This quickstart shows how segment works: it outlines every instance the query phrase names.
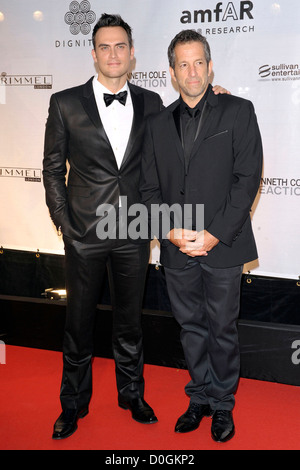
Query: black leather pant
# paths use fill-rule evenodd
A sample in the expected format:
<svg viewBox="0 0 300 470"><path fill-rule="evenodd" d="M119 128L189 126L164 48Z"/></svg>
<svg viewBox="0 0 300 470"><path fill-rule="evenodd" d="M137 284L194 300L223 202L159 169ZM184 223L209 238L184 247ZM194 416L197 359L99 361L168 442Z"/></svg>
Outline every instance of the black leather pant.
<svg viewBox="0 0 300 470"><path fill-rule="evenodd" d="M149 259L149 244L134 244L121 240L105 240L96 245L79 243L64 236L65 246L67 304L67 311L63 350L63 373L60 396L63 409L69 408L81 409L88 406L92 392L92 361L94 324L97 305L107 266L108 271L113 311L113 336L112 340L116 371L117 388L119 395L127 399L143 397L144 390L143 367L143 353L141 319L142 304L145 282Z"/></svg>

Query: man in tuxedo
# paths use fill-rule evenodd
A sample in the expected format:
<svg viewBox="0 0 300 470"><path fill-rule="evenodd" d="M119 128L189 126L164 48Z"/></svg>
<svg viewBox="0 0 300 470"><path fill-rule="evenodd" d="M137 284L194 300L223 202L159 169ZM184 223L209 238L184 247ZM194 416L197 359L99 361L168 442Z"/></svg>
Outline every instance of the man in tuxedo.
<svg viewBox="0 0 300 470"><path fill-rule="evenodd" d="M204 416L212 416L211 432L214 440L224 442L233 437L235 429L232 413L235 401L234 395L238 382L240 365L237 326L239 310L240 287L243 264L257 258L256 246L251 226L250 211L259 186L262 166L262 148L260 134L253 106L250 101L227 94L214 95L209 81L212 70L212 63L209 46L205 38L193 30L185 30L174 37L168 50L171 77L179 88L180 98L158 115L149 118L146 131L142 159L140 188L142 200L147 207L152 230L161 242L161 262L165 270L166 280L173 313L181 327L181 339L187 365L191 378L185 389L190 399L188 410L177 420L175 431L179 433L189 432L197 428Z"/></svg>
<svg viewBox="0 0 300 470"><path fill-rule="evenodd" d="M123 220L132 220L122 216L122 210L140 202L139 183L141 154L146 118L164 108L159 95L128 83L127 77L134 54L131 28L120 16L103 14L93 30L93 58L99 73L83 85L54 94L51 98L46 128L43 173L47 204L53 221L58 230L64 234L67 299L67 313L63 349L63 373L60 396L62 412L54 426L53 439L60 439L70 436L77 428L77 420L87 414L92 392L92 378L93 328L97 302L107 265L113 311L113 346L119 407L131 410L133 419L142 423L155 423L157 419L152 409L144 400L143 358L141 320L143 292L148 265L150 244L149 239L130 239ZM115 226L105 229L111 214L115 219ZM225 93L226 89L216 86L215 93ZM68 180L66 184L67 160L69 164Z"/></svg>
<svg viewBox="0 0 300 470"><path fill-rule="evenodd" d="M85 84L54 94L51 98L45 136L43 171L46 199L54 225L63 233L65 249L67 304L67 313L63 349L63 374L60 395L62 412L54 426L53 439L60 439L70 436L77 428L77 420L87 414L92 391L92 377L91 362L93 350L93 327L97 303L107 264L113 310L113 350L116 367L116 378L118 393L118 403L121 408L130 410L134 419L142 423L155 423L157 419L152 409L144 400L143 360L141 318L141 311L145 280L149 259L149 240L134 241L123 237L101 237L96 225L108 215L104 212L96 217L97 208L107 203L115 210L118 230L120 205L123 197L127 197L127 205L140 202L139 187L140 159L145 120L151 114L159 112L163 107L159 95L128 83L127 76L134 53L131 29L118 15L103 14L94 29L92 55L99 73ZM66 185L67 159L70 167Z"/></svg>

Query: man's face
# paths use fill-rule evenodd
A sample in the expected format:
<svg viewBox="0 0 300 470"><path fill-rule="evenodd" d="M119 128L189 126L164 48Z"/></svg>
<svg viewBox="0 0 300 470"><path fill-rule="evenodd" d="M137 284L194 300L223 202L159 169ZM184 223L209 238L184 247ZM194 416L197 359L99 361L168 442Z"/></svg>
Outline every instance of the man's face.
<svg viewBox="0 0 300 470"><path fill-rule="evenodd" d="M129 47L128 37L126 31L121 27L115 26L117 27L106 27L100 28L96 34L95 41L95 48L92 53L94 60L98 67L100 81L104 81L104 83L111 79L127 79L127 74L129 70L131 60L133 59L134 53L134 49Z"/></svg>
<svg viewBox="0 0 300 470"><path fill-rule="evenodd" d="M183 99L190 107L194 107L200 100L203 96L209 83L209 79L212 69L212 61L210 61L208 65L205 57L204 48L202 43L195 41L182 44L177 44L174 51L175 55L175 64L174 69L170 67L170 72L173 79L178 85L180 93Z"/></svg>

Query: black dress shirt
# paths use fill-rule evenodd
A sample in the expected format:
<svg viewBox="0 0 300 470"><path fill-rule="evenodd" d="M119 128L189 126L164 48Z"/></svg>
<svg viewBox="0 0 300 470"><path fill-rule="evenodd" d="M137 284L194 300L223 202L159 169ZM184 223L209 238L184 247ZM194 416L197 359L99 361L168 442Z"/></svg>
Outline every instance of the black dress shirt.
<svg viewBox="0 0 300 470"><path fill-rule="evenodd" d="M185 161L185 169L187 173L189 161L193 146L197 136L198 126L199 128L201 114L208 94L208 88L204 95L194 108L190 108L184 101L180 96L180 112L181 134L181 138L184 151Z"/></svg>

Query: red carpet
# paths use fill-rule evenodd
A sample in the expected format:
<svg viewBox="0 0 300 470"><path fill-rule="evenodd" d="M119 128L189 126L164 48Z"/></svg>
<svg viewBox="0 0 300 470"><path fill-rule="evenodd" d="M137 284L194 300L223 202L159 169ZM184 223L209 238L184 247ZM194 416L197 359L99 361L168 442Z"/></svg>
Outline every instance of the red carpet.
<svg viewBox="0 0 300 470"><path fill-rule="evenodd" d="M188 371L145 365L146 392L145 398L153 407L159 419L158 424L148 425L139 424L132 420L130 412L120 409L117 405L117 398L114 375L114 364L112 360L96 358L93 365L94 379L94 391L89 414L84 419L80 420L78 429L74 435L65 440L55 441L51 439L53 424L60 412L59 393L61 375L62 357L61 353L27 348L6 346L6 364L0 364L0 450L163 450L178 451L193 450L300 450L300 433L299 429L300 417L300 391L298 387L246 379L241 379L236 397L234 416L236 427L236 436L226 444L215 443L210 436L211 418L204 418L198 430L184 435L177 434L173 431L176 420L186 409L188 402L183 389L188 379Z"/></svg>

